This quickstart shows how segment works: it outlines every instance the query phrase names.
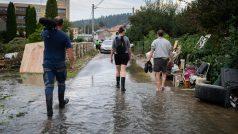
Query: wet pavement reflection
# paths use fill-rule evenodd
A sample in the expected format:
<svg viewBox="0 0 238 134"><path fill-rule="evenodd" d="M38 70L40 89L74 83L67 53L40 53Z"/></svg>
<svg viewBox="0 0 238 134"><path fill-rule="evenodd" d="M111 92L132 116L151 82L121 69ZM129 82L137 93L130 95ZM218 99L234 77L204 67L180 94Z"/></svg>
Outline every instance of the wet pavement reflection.
<svg viewBox="0 0 238 134"><path fill-rule="evenodd" d="M0 74L0 94L9 94L9 97L0 100L0 114L0 133L7 133L28 134L43 133L56 134L60 133L64 134L91 133L96 134L114 133L118 134L131 133L161 133L165 134L178 133L186 134L197 133L207 134L214 133L221 133L234 134L238 132L238 116L237 111L201 102L196 99L193 91L184 91L168 87L162 93L156 93L154 81L150 75L145 74L141 68L133 60L128 67L128 73L126 81L126 85L127 91L124 93L115 88L115 66L109 62L109 55L103 55L99 54L83 69L80 72L74 80L67 81L67 88L66 95L70 100L69 104L62 110L58 109L57 89L54 90L54 114L51 120L47 118L44 94L44 88L40 83L40 76L31 76L29 80L23 80L30 77L25 76L23 77L18 74Z"/></svg>

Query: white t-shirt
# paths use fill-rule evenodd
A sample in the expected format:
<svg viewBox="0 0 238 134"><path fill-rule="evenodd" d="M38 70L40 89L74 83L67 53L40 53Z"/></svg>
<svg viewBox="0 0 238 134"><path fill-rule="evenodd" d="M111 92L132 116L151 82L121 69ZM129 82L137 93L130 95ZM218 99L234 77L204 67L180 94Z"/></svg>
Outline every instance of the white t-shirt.
<svg viewBox="0 0 238 134"><path fill-rule="evenodd" d="M169 41L162 37L160 37L158 38L152 42L151 47L151 48L154 52L154 58L169 58L170 56L170 52L172 48L171 43Z"/></svg>

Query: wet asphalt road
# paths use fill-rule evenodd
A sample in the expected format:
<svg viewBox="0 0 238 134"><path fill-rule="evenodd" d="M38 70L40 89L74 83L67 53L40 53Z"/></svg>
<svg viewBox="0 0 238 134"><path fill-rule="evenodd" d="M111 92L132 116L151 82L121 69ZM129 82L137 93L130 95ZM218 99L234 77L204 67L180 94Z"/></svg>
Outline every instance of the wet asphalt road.
<svg viewBox="0 0 238 134"><path fill-rule="evenodd" d="M164 134L189 134L193 133L204 134L219 133L238 134L238 112L232 109L228 109L198 101L194 96L194 91L183 91L179 89L175 89L167 86L165 91L161 93L156 93L154 81L152 77L144 73L142 69L133 60L128 67L128 73L126 81L126 87L127 91L124 93L115 88L115 66L109 62L109 55L103 55L99 54L91 61L87 65L84 69L80 71L76 78L67 82L67 88L66 95L70 100L69 104L62 110L58 109L57 89L54 90L54 114L52 119L48 119L46 113L44 90L42 86L42 75L22 76L18 74L6 73L0 75L0 103L0 120L0 133L19 134L37 134L41 133L58 134L74 134L83 133L101 134L116 133L120 134L133 133L137 134L141 133Z"/></svg>

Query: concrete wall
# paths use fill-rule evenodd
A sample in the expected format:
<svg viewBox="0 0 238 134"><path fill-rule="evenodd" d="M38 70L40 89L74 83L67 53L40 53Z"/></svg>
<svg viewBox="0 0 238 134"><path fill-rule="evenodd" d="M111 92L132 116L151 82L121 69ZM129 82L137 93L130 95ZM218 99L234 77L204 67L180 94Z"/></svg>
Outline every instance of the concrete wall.
<svg viewBox="0 0 238 134"><path fill-rule="evenodd" d="M36 43L26 44L22 60L20 69L20 73L43 73L43 66L42 68L43 59L44 43L42 42L38 42ZM94 49L93 43L87 42L83 42L81 43L72 43L74 47L74 50L75 58L79 58L82 57L88 52Z"/></svg>

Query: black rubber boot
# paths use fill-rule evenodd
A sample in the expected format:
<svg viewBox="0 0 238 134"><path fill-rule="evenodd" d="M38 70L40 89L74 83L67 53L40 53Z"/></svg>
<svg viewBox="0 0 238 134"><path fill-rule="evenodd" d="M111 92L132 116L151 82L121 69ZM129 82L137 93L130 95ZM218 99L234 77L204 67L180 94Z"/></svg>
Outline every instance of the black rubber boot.
<svg viewBox="0 0 238 134"><path fill-rule="evenodd" d="M116 88L120 88L120 77L116 77Z"/></svg>
<svg viewBox="0 0 238 134"><path fill-rule="evenodd" d="M53 95L47 95L46 98L47 114L48 117L52 117L53 115L53 107L52 109L53 101Z"/></svg>
<svg viewBox="0 0 238 134"><path fill-rule="evenodd" d="M64 107L69 101L69 99L67 98L64 99L64 93L58 93L59 107L60 108L64 108Z"/></svg>
<svg viewBox="0 0 238 134"><path fill-rule="evenodd" d="M121 91L126 91L125 86L125 77L121 77Z"/></svg>

